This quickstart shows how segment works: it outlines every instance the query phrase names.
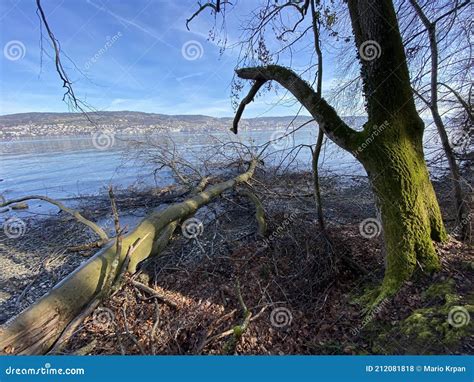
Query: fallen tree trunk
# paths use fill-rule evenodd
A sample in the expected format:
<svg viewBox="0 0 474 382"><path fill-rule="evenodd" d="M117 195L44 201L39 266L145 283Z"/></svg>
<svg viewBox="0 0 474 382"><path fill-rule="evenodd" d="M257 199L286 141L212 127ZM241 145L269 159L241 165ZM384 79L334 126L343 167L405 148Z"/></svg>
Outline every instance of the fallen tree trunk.
<svg viewBox="0 0 474 382"><path fill-rule="evenodd" d="M253 176L258 160L252 160L247 171L232 179L214 185L182 202L173 204L161 211L154 211L147 217L131 232L122 238L121 251L117 255L115 241L109 243L91 258L58 284L47 294L25 310L0 327L0 352L8 354L44 354L51 348L67 326L92 300L98 296L110 274L112 261L118 256L120 260L119 268L124 260L129 247L138 240L143 239L129 260L128 271L134 273L139 263L148 258L161 252L168 242L178 222L192 215L201 207L207 204L225 191L249 180Z"/></svg>

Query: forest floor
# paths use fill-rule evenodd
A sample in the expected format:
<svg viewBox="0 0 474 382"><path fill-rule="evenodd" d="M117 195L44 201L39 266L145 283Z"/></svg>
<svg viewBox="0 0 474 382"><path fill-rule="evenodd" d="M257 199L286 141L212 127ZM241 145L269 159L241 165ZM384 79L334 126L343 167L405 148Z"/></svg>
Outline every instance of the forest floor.
<svg viewBox="0 0 474 382"><path fill-rule="evenodd" d="M474 250L453 238L447 243L436 247L442 262L442 270L432 277L419 270L414 279L403 286L397 295L384 301L370 313L366 311L367 297L382 281L384 265L379 226L365 232L361 229L366 219L375 218L372 195L365 178L354 177L347 182L332 178L322 178L322 190L329 243L320 232L316 217L310 173L298 173L272 178L259 174L253 182L265 208L269 234L266 238L258 237L253 205L242 195L232 192L199 211L195 217L203 222L202 235L188 240L178 231L167 249L157 258L146 263L138 274L126 277L124 286L88 317L70 340L63 352L82 354L435 354L474 353L474 340L470 318L474 312ZM92 235L76 222L61 215L39 221L28 221L28 234L20 240L0 237L0 292L0 322L4 322L34 301L91 255L94 251L72 252L66 248L91 241ZM141 217L149 209L162 205L176 190L171 189L151 192L117 192L118 210L131 222ZM87 217L111 225L109 201L105 198L84 199L82 209ZM435 184L449 231L454 232L449 182L439 182ZM135 280L153 287L155 296L136 288Z"/></svg>

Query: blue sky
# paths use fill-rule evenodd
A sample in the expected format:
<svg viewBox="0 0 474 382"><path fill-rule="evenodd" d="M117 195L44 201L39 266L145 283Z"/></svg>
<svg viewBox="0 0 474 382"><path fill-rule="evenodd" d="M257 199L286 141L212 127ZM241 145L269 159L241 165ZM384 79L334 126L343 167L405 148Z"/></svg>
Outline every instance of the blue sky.
<svg viewBox="0 0 474 382"><path fill-rule="evenodd" d="M172 114L202 114L216 116L233 116L230 98L232 74L238 58L238 49L227 49L222 56L216 43L208 40L208 33L215 19L206 11L191 23L191 31L186 31L185 20L196 10L197 0L172 1L168 0L41 0L50 24L63 50L73 62L63 59L77 95L98 110L128 110ZM40 25L34 0L1 0L1 43L3 54L0 62L1 86L0 115L34 111L66 112L69 108L62 100L63 90L50 56L40 54ZM293 114L299 108L291 103L276 105L284 94L268 92L246 109L245 117ZM250 11L258 2L254 0L242 0L226 21L229 41L237 41L240 35L239 26L248 16ZM327 59L324 80L327 87L334 79L332 61ZM312 53L302 50L298 56L298 62L303 66ZM47 40L43 39L46 51L53 54Z"/></svg>

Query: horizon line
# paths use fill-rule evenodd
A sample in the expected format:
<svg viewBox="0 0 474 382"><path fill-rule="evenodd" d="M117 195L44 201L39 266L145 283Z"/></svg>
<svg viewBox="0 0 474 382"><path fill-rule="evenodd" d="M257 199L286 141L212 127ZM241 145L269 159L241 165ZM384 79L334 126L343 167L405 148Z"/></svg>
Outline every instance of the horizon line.
<svg viewBox="0 0 474 382"><path fill-rule="evenodd" d="M234 118L234 116L215 116L204 114L171 114L156 112L150 112L131 110L105 110L103 111L93 111L85 113L83 112L67 112L45 111L36 111L16 113L0 114L0 118L5 117L20 115L33 114L56 114L83 115L85 116L93 114L110 113L136 113L153 115L176 116L185 116L206 117L218 119L230 118ZM273 115L253 117L241 118L244 119L275 118L292 118L299 117L312 118L312 115L296 114L289 114L287 115ZM342 116L342 118L352 117L350 118L359 117L367 117L363 115L361 116L355 115Z"/></svg>

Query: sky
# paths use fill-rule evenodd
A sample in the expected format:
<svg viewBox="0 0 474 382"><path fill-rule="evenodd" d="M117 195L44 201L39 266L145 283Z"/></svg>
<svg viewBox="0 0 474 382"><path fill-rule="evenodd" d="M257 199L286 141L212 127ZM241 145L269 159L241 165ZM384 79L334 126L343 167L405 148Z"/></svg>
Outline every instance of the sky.
<svg viewBox="0 0 474 382"><path fill-rule="evenodd" d="M74 84L76 95L95 109L113 111L124 110L171 114L200 114L221 117L234 115L230 97L232 77L238 58L238 49L226 49L222 55L217 43L208 39L209 32L215 21L209 12L204 12L190 24L191 30L187 31L185 22L197 9L197 0L42 0L42 4L51 28L61 45L64 66ZM34 0L0 0L0 41L3 51L0 63L0 115L27 112L68 112L68 105L62 101L64 90L56 72L48 39L42 38L45 54L41 54L40 24ZM292 115L299 109L294 102L280 102L282 95L270 92L255 101L245 112L245 117ZM247 19L257 0L240 0L239 5L227 19L228 40L232 43L239 40L239 26ZM335 80L330 57L325 63L324 87ZM298 60L303 66L312 53L300 52Z"/></svg>

